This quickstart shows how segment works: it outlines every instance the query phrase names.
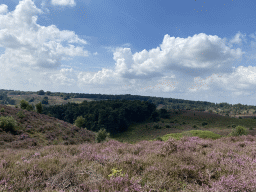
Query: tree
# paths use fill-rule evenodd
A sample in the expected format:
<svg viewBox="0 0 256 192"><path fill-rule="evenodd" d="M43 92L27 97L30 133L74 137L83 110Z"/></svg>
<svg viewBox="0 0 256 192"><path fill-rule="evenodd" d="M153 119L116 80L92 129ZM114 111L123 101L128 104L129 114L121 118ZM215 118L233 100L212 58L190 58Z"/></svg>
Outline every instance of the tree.
<svg viewBox="0 0 256 192"><path fill-rule="evenodd" d="M21 100L20 103L20 108L22 109L26 109L29 104L27 101L23 100Z"/></svg>
<svg viewBox="0 0 256 192"><path fill-rule="evenodd" d="M47 90L46 95L51 95L51 93L52 92L48 91Z"/></svg>
<svg viewBox="0 0 256 192"><path fill-rule="evenodd" d="M39 90L41 91L38 91L38 95L45 95L45 92L43 90Z"/></svg>
<svg viewBox="0 0 256 192"><path fill-rule="evenodd" d="M150 119L154 121L155 122L160 120L159 115L155 110L151 115Z"/></svg>
<svg viewBox="0 0 256 192"><path fill-rule="evenodd" d="M38 113L42 113L42 105L40 101L37 105L36 103L36 110Z"/></svg>
<svg viewBox="0 0 256 192"><path fill-rule="evenodd" d="M77 117L77 119L75 121L75 125L80 128L85 124L85 118L84 118L81 116Z"/></svg>

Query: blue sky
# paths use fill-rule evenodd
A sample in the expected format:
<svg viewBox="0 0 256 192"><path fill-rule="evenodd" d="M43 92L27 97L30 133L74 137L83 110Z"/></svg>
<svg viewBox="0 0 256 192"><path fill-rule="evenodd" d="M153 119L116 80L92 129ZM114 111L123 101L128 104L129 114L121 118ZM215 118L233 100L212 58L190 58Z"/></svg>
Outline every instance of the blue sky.
<svg viewBox="0 0 256 192"><path fill-rule="evenodd" d="M37 91L41 89L45 91L73 93L127 94L212 102L217 103L226 102L230 104L240 104L255 105L256 101L256 69L255 65L256 57L255 9L256 1L228 0L183 0L175 1L163 0L159 1L137 0L124 1L114 0L109 1L95 0L1 0L0 13L0 89L10 89L24 91Z"/></svg>

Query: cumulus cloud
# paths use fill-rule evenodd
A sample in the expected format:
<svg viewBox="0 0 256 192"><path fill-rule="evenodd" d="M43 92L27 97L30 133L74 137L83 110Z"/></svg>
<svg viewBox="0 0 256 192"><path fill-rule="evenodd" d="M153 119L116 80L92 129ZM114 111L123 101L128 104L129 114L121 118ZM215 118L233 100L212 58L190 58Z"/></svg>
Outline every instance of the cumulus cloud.
<svg viewBox="0 0 256 192"><path fill-rule="evenodd" d="M87 56L89 55L88 51L84 51L82 47L75 47L74 45L68 44L69 47L62 47L61 42L88 44L85 40L79 38L74 32L65 30L61 32L56 26L52 25L47 27L41 26L36 23L37 19L37 14L42 14L43 12L35 6L33 1L29 0L24 0L19 2L14 11L4 15L0 14L0 46L6 49L5 53L0 58L2 65L7 65L10 67L14 67L18 65L22 67L23 65L32 67L38 67L55 68L60 66L60 60L66 56ZM1 10L8 10L6 5L1 5ZM13 62L8 62L8 58L12 58Z"/></svg>
<svg viewBox="0 0 256 192"><path fill-rule="evenodd" d="M61 69L63 59L69 61L71 66L73 57L78 56L88 57L90 52L72 44L88 45L88 42L80 38L72 31L64 30L60 30L54 25L46 27L37 24L37 15L45 13L36 7L32 0L21 0L14 11L8 13L8 7L5 5L0 5L0 46L5 48L4 52L0 57L0 81L10 87L16 86L28 91L27 87L33 87L48 90L51 86L54 90L57 86L60 91L69 92L70 88L83 91L88 88L97 89L101 92L119 93L123 91L140 91L136 94L143 94L151 93L155 95L160 92L170 93L174 91L178 94L187 95L191 98L191 94L201 90L207 90L209 94L215 95L216 92L225 90L230 92L230 94L238 95L242 93L247 94L253 89L255 89L256 79L256 71L254 66L233 68L234 63L241 59L245 53L240 48L234 49L232 44L242 44L245 40L246 35L239 32L228 42L227 39L201 33L186 38L172 37L167 34L163 37L163 41L158 47L133 53L129 43L124 44L118 47L113 46L105 47L108 51L113 53L113 69L109 69L103 68L96 72L78 70L74 70L75 67ZM56 5L71 6L75 5L75 1L67 0L57 1L52 0L52 4ZM254 34L249 36L256 39ZM94 52L93 55L98 55L98 52ZM62 45L67 42L67 46Z"/></svg>
<svg viewBox="0 0 256 192"><path fill-rule="evenodd" d="M52 4L55 5L67 6L71 6L72 7L76 5L77 4L73 1L75 0L52 0Z"/></svg>

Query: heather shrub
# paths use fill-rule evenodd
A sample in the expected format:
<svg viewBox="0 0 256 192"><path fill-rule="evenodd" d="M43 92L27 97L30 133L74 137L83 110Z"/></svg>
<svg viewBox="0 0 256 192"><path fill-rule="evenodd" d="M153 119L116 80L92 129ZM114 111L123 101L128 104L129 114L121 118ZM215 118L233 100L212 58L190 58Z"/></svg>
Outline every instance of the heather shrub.
<svg viewBox="0 0 256 192"><path fill-rule="evenodd" d="M1 108L1 112L4 112L6 110L3 108Z"/></svg>
<svg viewBox="0 0 256 192"><path fill-rule="evenodd" d="M236 136L247 135L248 133L246 128L242 126L238 126L234 129L236 130L234 130L227 136Z"/></svg>
<svg viewBox="0 0 256 192"><path fill-rule="evenodd" d="M12 132L15 131L15 127L17 124L17 123L13 117L11 116L5 117L1 116L0 119L0 128L2 128L5 132L10 131Z"/></svg>
<svg viewBox="0 0 256 192"><path fill-rule="evenodd" d="M106 132L107 131L103 128L99 130L97 134L96 132L96 136L95 139L96 143L99 143L105 140L106 140L106 138L110 136L110 134Z"/></svg>

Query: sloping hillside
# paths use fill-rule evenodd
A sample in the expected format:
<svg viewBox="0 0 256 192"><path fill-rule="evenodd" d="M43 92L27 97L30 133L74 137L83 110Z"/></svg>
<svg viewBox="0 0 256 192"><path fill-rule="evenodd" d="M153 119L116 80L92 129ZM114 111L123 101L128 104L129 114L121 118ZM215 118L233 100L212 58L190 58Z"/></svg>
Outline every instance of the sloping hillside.
<svg viewBox="0 0 256 192"><path fill-rule="evenodd" d="M73 144L78 144L86 142L95 142L95 133L90 131L65 122L61 120L42 114L36 113L38 112L24 110L19 108L15 108L3 105L0 105L0 112L2 108L3 109L0 113L0 118L8 124L8 122L14 122L15 126L13 132L9 131L3 131L3 125L0 129L0 145L2 149L7 147L14 148L25 148L31 146L38 147L55 144L62 144L66 145Z"/></svg>

